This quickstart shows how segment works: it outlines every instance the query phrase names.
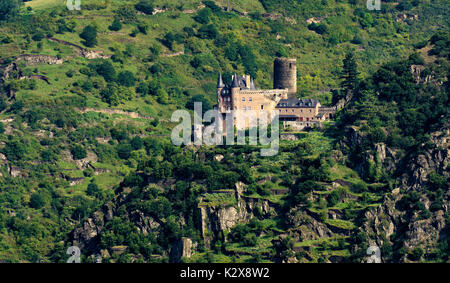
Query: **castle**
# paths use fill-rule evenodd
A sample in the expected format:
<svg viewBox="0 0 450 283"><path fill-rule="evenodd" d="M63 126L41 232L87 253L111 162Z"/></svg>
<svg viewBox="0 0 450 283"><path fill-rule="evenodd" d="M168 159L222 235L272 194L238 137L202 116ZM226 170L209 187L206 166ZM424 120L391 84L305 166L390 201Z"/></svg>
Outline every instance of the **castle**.
<svg viewBox="0 0 450 283"><path fill-rule="evenodd" d="M271 114L273 110L279 111L279 120L283 123L284 127L290 127L297 130L301 130L308 127L321 126L322 122L332 118L335 112L335 108L329 107L322 107L319 101L314 99L297 99L297 63L296 59L276 58L274 62L274 74L273 89L269 90L260 90L256 88L254 80L249 75L239 76L235 74L230 85L224 84L223 79L221 74L219 74L217 85L217 104L215 107L223 116L225 121L225 115L233 110L239 110L246 111L251 110L266 111ZM269 120L271 118L269 113Z"/></svg>

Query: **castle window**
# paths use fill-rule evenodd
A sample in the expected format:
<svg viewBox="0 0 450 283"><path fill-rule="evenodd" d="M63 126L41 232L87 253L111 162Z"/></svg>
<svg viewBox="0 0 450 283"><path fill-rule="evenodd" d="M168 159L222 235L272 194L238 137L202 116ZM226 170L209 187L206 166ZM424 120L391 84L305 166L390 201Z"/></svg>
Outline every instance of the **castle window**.
<svg viewBox="0 0 450 283"><path fill-rule="evenodd" d="M242 97L242 101L245 102L245 97Z"/></svg>
<svg viewBox="0 0 450 283"><path fill-rule="evenodd" d="M261 105L261 110L265 109L264 108L264 105Z"/></svg>
<svg viewBox="0 0 450 283"><path fill-rule="evenodd" d="M249 105L248 110L251 110L251 106L250 107Z"/></svg>
<svg viewBox="0 0 450 283"><path fill-rule="evenodd" d="M251 98L250 96L249 101L252 101L252 97Z"/></svg>
<svg viewBox="0 0 450 283"><path fill-rule="evenodd" d="M246 109L245 105L243 108L244 112Z"/></svg>

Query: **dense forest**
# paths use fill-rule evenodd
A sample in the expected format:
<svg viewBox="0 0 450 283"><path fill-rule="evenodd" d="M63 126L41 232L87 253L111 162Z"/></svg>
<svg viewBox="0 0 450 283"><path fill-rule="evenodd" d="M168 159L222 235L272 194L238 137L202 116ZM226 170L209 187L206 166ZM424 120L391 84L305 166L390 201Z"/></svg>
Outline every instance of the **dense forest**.
<svg viewBox="0 0 450 283"><path fill-rule="evenodd" d="M83 262L365 262L367 247L375 245L381 248L382 262L448 262L450 238L448 145L449 127L449 2L444 0L416 0L382 1L382 10L368 10L364 0L232 0L228 11L227 1L123 0L83 0L79 10L69 8L55 0L1 0L0 12L0 262L66 262L69 246L80 246ZM300 132L282 130L279 155L271 157L259 156L259 146L175 146L170 142L171 114L178 109L193 110L193 102L201 101L206 110L216 102L217 75L220 71L227 81L233 73L250 74L260 89L271 88L273 79L272 62L275 57L298 58L298 98L318 98L324 106L332 106L344 101L344 105L324 127Z"/></svg>

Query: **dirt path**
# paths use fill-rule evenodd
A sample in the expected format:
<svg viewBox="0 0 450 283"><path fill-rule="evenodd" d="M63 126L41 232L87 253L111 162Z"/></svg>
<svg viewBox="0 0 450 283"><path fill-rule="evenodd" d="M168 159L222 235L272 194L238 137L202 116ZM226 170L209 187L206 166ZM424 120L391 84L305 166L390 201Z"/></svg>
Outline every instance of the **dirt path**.
<svg viewBox="0 0 450 283"><path fill-rule="evenodd" d="M106 114L111 115L115 114L124 115L134 119L144 119L153 120L156 118L152 117L143 115L136 112L134 112L130 111L130 112L119 109L106 109L86 108L81 108L83 109L78 108L77 110L81 113L94 112ZM166 122L170 120L159 118L159 121Z"/></svg>
<svg viewBox="0 0 450 283"><path fill-rule="evenodd" d="M144 119L148 119L152 120L155 118L151 117L142 115L136 112L129 112L118 109L104 109L86 108L82 108L84 109L79 109L77 110L81 113L94 112L106 114L111 115L116 114L129 116L129 117L137 119L137 118Z"/></svg>

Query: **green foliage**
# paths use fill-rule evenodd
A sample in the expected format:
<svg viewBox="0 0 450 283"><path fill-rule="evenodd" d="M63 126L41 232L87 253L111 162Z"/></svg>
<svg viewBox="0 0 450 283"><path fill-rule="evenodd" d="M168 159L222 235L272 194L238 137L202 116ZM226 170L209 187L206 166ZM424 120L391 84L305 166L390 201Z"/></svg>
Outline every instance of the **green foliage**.
<svg viewBox="0 0 450 283"><path fill-rule="evenodd" d="M121 19L115 18L112 23L108 28L112 31L118 31L122 29L122 24L120 20Z"/></svg>
<svg viewBox="0 0 450 283"><path fill-rule="evenodd" d="M136 81L135 77L133 73L129 71L123 71L118 74L117 81L120 85L128 87L134 86L136 82Z"/></svg>
<svg viewBox="0 0 450 283"><path fill-rule="evenodd" d="M3 21L15 16L19 13L20 8L23 4L24 3L20 0L2 0L0 4L0 21Z"/></svg>
<svg viewBox="0 0 450 283"><path fill-rule="evenodd" d="M97 45L97 29L95 26L89 25L85 27L80 35L81 38L85 40L84 41L83 44L88 47L92 47L96 45Z"/></svg>
<svg viewBox="0 0 450 283"><path fill-rule="evenodd" d="M71 148L71 152L73 159L78 160L83 159L87 157L87 153L85 149L80 145L75 145Z"/></svg>
<svg viewBox="0 0 450 283"><path fill-rule="evenodd" d="M105 81L110 82L115 81L116 77L116 71L114 67L111 63L110 61L104 60L101 64L97 65L96 70L98 74L104 77Z"/></svg>
<svg viewBox="0 0 450 283"><path fill-rule="evenodd" d="M26 148L24 144L22 142L18 141L8 141L2 151L2 153L6 156L8 160L15 161L22 160L25 156L26 152Z"/></svg>
<svg viewBox="0 0 450 283"><path fill-rule="evenodd" d="M345 90L349 90L352 91L356 88L358 72L357 71L357 65L354 56L354 52L349 52L351 53L348 53L343 61L343 69L341 77L343 79L342 86Z"/></svg>
<svg viewBox="0 0 450 283"><path fill-rule="evenodd" d="M147 0L142 0L135 5L135 9L144 13L148 15L150 15L152 14L154 10L153 1Z"/></svg>

